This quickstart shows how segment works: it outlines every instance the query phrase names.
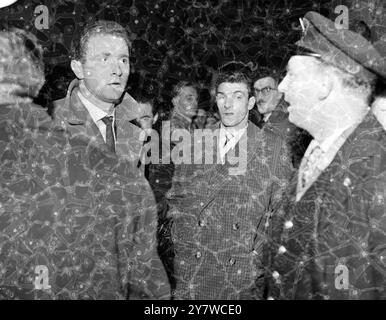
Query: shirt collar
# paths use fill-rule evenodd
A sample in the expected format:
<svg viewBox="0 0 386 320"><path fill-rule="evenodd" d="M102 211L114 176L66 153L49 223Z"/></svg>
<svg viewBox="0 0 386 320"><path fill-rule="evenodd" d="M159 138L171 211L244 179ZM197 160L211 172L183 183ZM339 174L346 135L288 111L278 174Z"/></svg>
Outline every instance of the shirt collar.
<svg viewBox="0 0 386 320"><path fill-rule="evenodd" d="M96 123L106 116L113 116L113 119L115 116L114 109L109 113L107 113L94 105L79 91L78 90L78 94L79 98L84 105L88 111L93 121Z"/></svg>
<svg viewBox="0 0 386 320"><path fill-rule="evenodd" d="M247 130L248 124L244 127L240 129L228 128L223 125L223 123L221 123L220 128L220 135L225 137L226 135L227 134L233 138L231 139L235 138L237 142L245 132Z"/></svg>
<svg viewBox="0 0 386 320"><path fill-rule="evenodd" d="M333 134L328 137L323 141L320 143L316 141L317 145L325 152L329 151L329 149L333 146L336 141L343 133L345 131L352 126L351 124L342 128L336 129Z"/></svg>
<svg viewBox="0 0 386 320"><path fill-rule="evenodd" d="M268 122L268 121L272 114L272 112L271 112L267 113L267 114L263 116L263 120L264 122Z"/></svg>

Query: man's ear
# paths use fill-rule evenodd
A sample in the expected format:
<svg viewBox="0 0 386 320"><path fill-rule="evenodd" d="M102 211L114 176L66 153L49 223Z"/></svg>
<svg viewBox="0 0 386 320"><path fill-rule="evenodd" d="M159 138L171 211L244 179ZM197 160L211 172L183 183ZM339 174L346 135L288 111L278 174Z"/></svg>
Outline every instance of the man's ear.
<svg viewBox="0 0 386 320"><path fill-rule="evenodd" d="M334 80L332 76L329 74L325 73L321 75L320 80L320 88L318 96L319 100L325 100L330 94L333 88L334 84Z"/></svg>
<svg viewBox="0 0 386 320"><path fill-rule="evenodd" d="M74 73L78 79L82 80L83 78L84 80L84 74L83 67L81 62L77 60L72 60L71 63L71 68Z"/></svg>
<svg viewBox="0 0 386 320"><path fill-rule="evenodd" d="M177 109L178 101L178 97L176 96L172 99L172 103L175 109L176 107Z"/></svg>
<svg viewBox="0 0 386 320"><path fill-rule="evenodd" d="M253 108L255 104L256 100L254 96L251 96L248 101L248 110L254 109Z"/></svg>

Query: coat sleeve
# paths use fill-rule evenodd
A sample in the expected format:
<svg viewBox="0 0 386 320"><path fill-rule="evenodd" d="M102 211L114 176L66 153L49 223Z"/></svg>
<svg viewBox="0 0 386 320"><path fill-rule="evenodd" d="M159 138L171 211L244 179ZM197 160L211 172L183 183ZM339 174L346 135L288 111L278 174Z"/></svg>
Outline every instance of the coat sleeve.
<svg viewBox="0 0 386 320"><path fill-rule="evenodd" d="M150 188L145 179L136 179L135 182L129 184L126 189L124 197L127 201L126 208L126 214L124 222L118 230L118 240L119 266L121 281L128 299L170 299L170 286L166 272L157 252L157 239L156 235L157 225L157 215L156 206L153 195Z"/></svg>
<svg viewBox="0 0 386 320"><path fill-rule="evenodd" d="M268 209L271 215L275 215L280 214L283 209L283 197L285 192L288 188L290 182L294 175L295 171L292 164L290 152L285 140L279 136L276 136L273 145L272 143L274 149L273 154L273 160L271 168L271 189L269 201L268 205Z"/></svg>
<svg viewBox="0 0 386 320"><path fill-rule="evenodd" d="M295 171L293 167L289 149L284 139L278 134L268 146L273 148L273 156L270 175L271 180L270 191L267 201L267 209L266 214L261 224L261 228L264 229L266 240L263 246L263 262L265 273L264 280L260 279L261 283L263 280L265 285L261 284L259 285L265 287L264 291L265 299L274 294L271 292L272 270L272 257L274 256L271 251L273 247L277 247L272 244L278 241L277 234L277 229L275 233L273 227L277 228L283 224L283 220L287 210L286 205L286 193L289 188L290 183L295 175Z"/></svg>

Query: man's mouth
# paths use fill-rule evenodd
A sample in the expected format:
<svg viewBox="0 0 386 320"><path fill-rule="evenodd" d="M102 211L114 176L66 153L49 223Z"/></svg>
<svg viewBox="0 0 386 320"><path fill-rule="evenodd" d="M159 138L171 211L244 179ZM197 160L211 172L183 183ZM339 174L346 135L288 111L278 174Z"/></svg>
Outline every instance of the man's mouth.
<svg viewBox="0 0 386 320"><path fill-rule="evenodd" d="M122 87L121 83L119 82L113 82L109 84L110 86L116 89L121 89Z"/></svg>

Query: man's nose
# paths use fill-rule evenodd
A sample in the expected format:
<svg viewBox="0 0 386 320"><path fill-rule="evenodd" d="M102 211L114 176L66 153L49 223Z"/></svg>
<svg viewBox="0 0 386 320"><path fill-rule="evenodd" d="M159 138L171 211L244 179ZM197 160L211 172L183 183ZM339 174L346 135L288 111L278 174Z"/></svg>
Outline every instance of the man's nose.
<svg viewBox="0 0 386 320"><path fill-rule="evenodd" d="M256 100L258 100L263 96L262 91L258 90L255 91L255 96Z"/></svg>
<svg viewBox="0 0 386 320"><path fill-rule="evenodd" d="M121 76L122 74L122 69L118 61L112 63L111 68L112 74L114 74L118 76Z"/></svg>
<svg viewBox="0 0 386 320"><path fill-rule="evenodd" d="M233 104L233 99L231 97L227 97L225 101L224 107L227 109L228 109L232 108Z"/></svg>

